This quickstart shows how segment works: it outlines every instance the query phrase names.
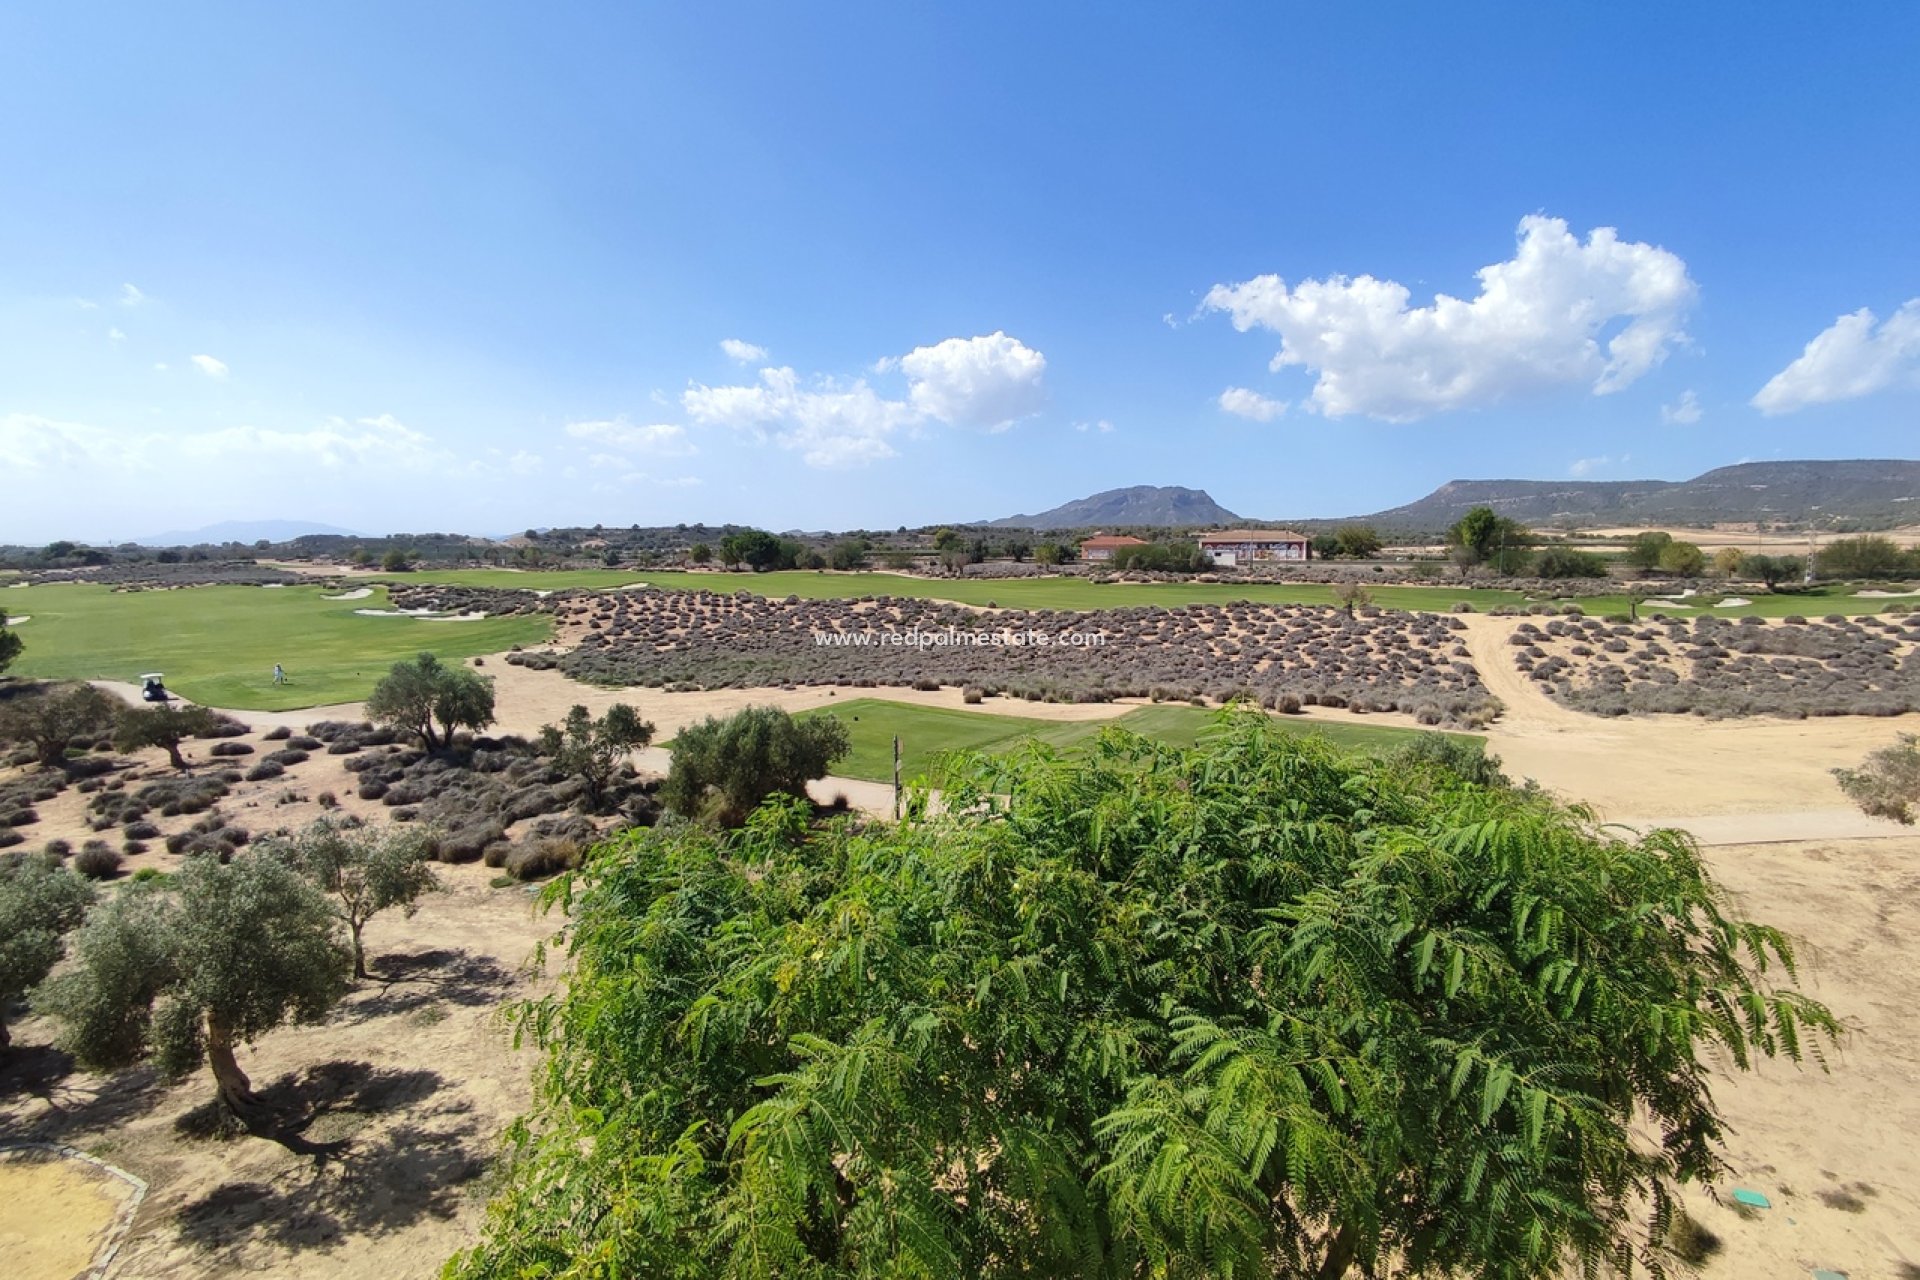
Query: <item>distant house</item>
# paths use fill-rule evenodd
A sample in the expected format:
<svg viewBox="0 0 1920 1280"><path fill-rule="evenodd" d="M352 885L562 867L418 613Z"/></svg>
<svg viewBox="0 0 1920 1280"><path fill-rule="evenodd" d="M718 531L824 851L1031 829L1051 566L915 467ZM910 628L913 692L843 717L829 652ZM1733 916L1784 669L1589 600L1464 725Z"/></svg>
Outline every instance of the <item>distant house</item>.
<svg viewBox="0 0 1920 1280"><path fill-rule="evenodd" d="M1197 540L1201 550L1213 564L1227 566L1271 561L1288 562L1304 562L1310 558L1310 538L1306 534L1284 530L1231 530L1201 535Z"/></svg>
<svg viewBox="0 0 1920 1280"><path fill-rule="evenodd" d="M1109 535L1099 534L1083 540L1079 545L1080 558L1086 562L1104 562L1112 559L1114 553L1123 548L1149 545L1143 540L1123 535Z"/></svg>

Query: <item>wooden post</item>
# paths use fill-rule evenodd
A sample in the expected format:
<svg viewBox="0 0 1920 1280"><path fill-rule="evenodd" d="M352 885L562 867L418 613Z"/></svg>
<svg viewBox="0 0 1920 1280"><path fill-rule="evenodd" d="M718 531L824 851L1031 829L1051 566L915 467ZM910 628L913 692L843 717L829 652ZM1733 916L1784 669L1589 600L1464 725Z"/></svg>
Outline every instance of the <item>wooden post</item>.
<svg viewBox="0 0 1920 1280"><path fill-rule="evenodd" d="M900 772L901 750L900 737L896 734L892 738L893 760L893 818L896 822L900 819L901 807L901 789Z"/></svg>

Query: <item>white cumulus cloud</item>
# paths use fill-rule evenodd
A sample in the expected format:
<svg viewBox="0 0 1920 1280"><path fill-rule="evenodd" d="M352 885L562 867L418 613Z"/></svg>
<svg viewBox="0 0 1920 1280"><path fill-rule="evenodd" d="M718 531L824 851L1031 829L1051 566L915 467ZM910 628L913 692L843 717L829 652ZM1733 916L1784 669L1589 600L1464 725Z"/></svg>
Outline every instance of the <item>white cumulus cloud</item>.
<svg viewBox="0 0 1920 1280"><path fill-rule="evenodd" d="M1750 403L1769 416L1788 413L1811 405L1853 399L1897 386L1920 385L1920 297L1909 301L1878 325L1874 313L1867 307L1841 317L1807 344L1801 355L1765 384Z"/></svg>
<svg viewBox="0 0 1920 1280"><path fill-rule="evenodd" d="M1674 425L1694 425L1702 419L1703 412L1695 392L1690 389L1682 392L1678 400L1671 404L1663 405L1660 410L1660 416L1663 423Z"/></svg>
<svg viewBox="0 0 1920 1280"><path fill-rule="evenodd" d="M790 367L763 368L753 384L713 386L695 383L681 395L681 405L693 422L749 431L802 454L808 465L826 468L852 466L897 455L893 439L930 421L1001 431L1044 405L1044 355L1000 331L986 336L951 339L874 363L875 374L902 373L907 381L905 399L886 397L864 378L803 377Z"/></svg>
<svg viewBox="0 0 1920 1280"><path fill-rule="evenodd" d="M1438 293L1430 305L1412 307L1407 286L1367 275L1303 281L1292 288L1276 274L1211 288L1202 307L1227 312L1237 330L1265 329L1282 337L1271 369L1300 366L1317 375L1308 406L1330 417L1359 414L1396 422L1411 422L1436 412L1490 405L1520 393L1582 385L1598 395L1621 390L1645 374L1686 338L1682 322L1698 291L1680 257L1654 245L1622 240L1613 228L1597 228L1582 241L1561 219L1535 215L1521 219L1515 255L1476 272L1480 289L1471 300Z"/></svg>
<svg viewBox="0 0 1920 1280"><path fill-rule="evenodd" d="M1218 405L1224 412L1257 422L1270 422L1284 414L1288 407L1286 402L1274 399L1247 388L1231 387L1221 393L1218 399Z"/></svg>
<svg viewBox="0 0 1920 1280"><path fill-rule="evenodd" d="M210 355L202 354L197 354L190 357L191 362L205 374L210 377L218 379L224 379L229 372L228 367L224 362Z"/></svg>
<svg viewBox="0 0 1920 1280"><path fill-rule="evenodd" d="M769 353L765 347L735 338L726 338L719 343L723 351L731 360L744 365L760 362L767 359Z"/></svg>
<svg viewBox="0 0 1920 1280"><path fill-rule="evenodd" d="M1044 355L998 330L991 335L948 339L930 346L918 347L898 359L899 367L909 380L909 400L926 416L951 424L978 426L994 431L1004 430L1019 419L1037 413L1046 403L1042 378L1047 364Z"/></svg>
<svg viewBox="0 0 1920 1280"><path fill-rule="evenodd" d="M681 425L669 423L634 425L622 416L613 419L573 422L566 424L565 431L572 438L624 451L659 456L685 456L698 451Z"/></svg>
<svg viewBox="0 0 1920 1280"><path fill-rule="evenodd" d="M803 385L793 368L765 368L755 385L710 387L696 384L683 394L682 403L689 416L699 423L749 430L770 437L783 447L799 451L809 465L825 468L850 466L896 455L888 438L919 420L911 404L882 397L863 379L846 382L820 378Z"/></svg>

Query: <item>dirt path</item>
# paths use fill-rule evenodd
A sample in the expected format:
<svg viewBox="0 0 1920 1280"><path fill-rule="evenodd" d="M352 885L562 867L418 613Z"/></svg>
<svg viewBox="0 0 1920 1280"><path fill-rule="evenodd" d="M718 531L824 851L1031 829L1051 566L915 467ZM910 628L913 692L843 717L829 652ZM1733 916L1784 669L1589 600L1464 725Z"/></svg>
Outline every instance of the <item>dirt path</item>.
<svg viewBox="0 0 1920 1280"><path fill-rule="evenodd" d="M1565 708L1516 670L1508 638L1521 619L1468 616L1465 642L1484 683L1505 704L1503 714L1487 731L1489 748L1516 778L1530 778L1564 796L1594 805L1604 818L1666 814L1662 821L1736 815L1756 823L1789 813L1807 836L1865 834L1859 823L1843 816L1844 800L1830 773L1833 768L1855 766L1866 753L1892 743L1900 733L1920 733L1920 715L1786 719L1759 717L1713 721L1690 716L1597 717ZM1749 825L1727 834L1764 832L1767 827ZM1899 831L1889 822L1872 829L1875 835Z"/></svg>

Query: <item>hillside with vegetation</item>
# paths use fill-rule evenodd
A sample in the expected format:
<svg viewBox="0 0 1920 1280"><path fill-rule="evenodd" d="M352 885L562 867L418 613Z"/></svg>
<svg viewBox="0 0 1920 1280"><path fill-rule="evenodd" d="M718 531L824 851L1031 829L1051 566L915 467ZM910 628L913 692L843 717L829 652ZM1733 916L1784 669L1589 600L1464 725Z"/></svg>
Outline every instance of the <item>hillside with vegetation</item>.
<svg viewBox="0 0 1920 1280"><path fill-rule="evenodd" d="M1430 532L1448 527L1475 506L1485 505L1512 519L1539 524L1583 525L1672 523L1691 524L1761 521L1840 528L1886 528L1920 521L1920 460L1810 460L1742 463L1712 470L1686 481L1454 480L1415 501L1364 518L1395 531Z"/></svg>

